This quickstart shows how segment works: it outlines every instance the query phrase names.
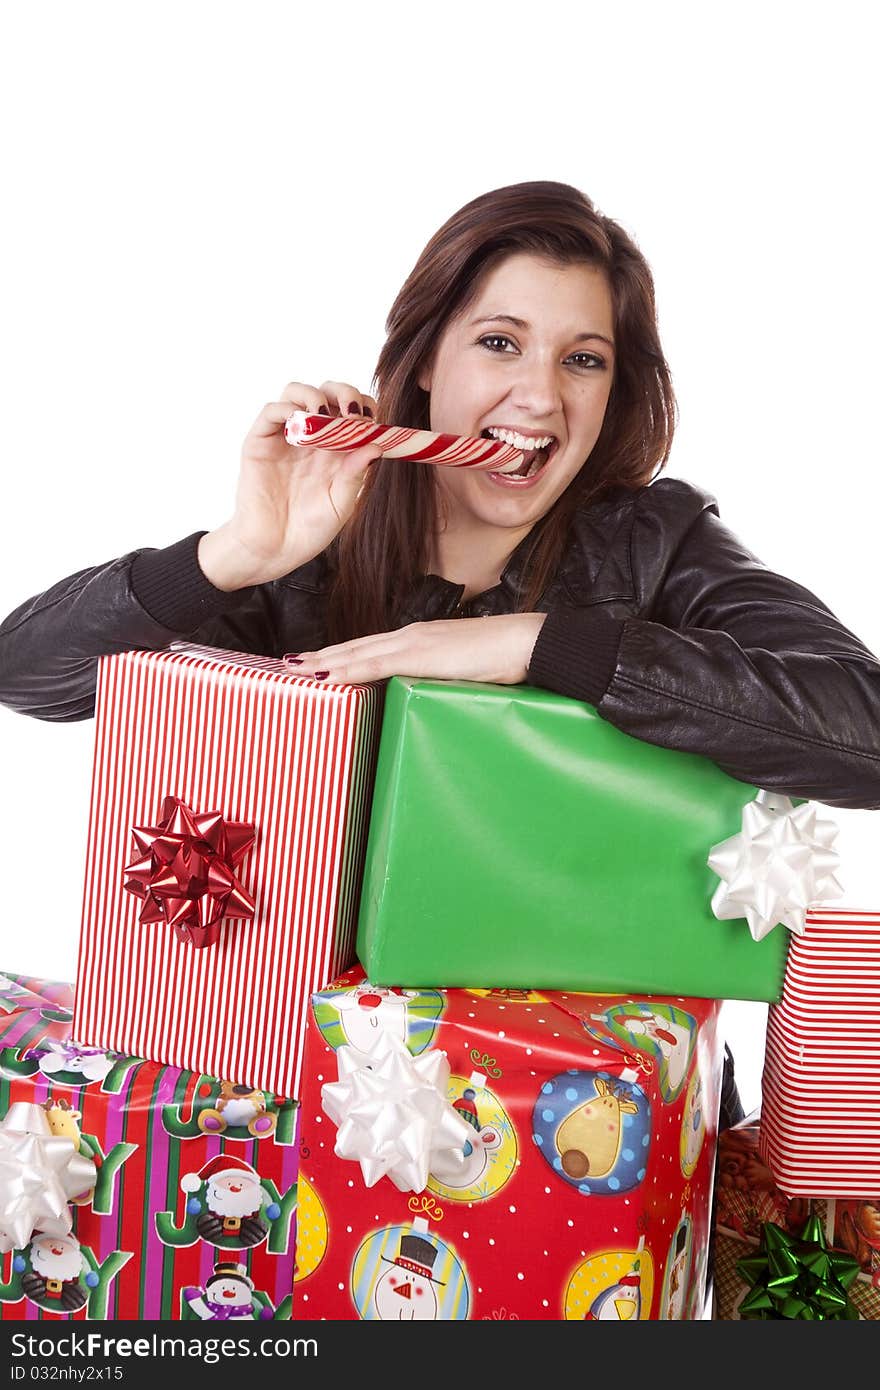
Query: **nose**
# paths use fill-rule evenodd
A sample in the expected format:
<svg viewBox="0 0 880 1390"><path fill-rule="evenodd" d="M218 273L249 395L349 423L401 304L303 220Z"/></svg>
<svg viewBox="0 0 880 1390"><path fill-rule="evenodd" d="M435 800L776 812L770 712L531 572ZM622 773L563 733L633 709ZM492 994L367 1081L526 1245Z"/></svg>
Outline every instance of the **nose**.
<svg viewBox="0 0 880 1390"><path fill-rule="evenodd" d="M559 365L553 357L537 353L531 354L525 353L518 363L512 398L515 405L531 418L547 420L559 414L563 408Z"/></svg>

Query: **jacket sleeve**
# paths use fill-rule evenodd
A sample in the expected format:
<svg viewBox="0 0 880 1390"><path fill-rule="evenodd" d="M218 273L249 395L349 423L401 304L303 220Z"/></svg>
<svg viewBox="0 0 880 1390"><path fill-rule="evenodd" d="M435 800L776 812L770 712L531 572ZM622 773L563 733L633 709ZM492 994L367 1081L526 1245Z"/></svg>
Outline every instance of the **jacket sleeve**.
<svg viewBox="0 0 880 1390"><path fill-rule="evenodd" d="M733 777L770 790L846 808L880 809L880 662L813 593L762 565L720 521L714 509L705 508L685 532L640 617L612 617L606 607L556 608L549 613L531 657L529 681L594 704L601 716L629 734L655 744L708 756ZM633 534L634 568L638 569L639 520ZM644 544L649 561L653 554L649 522Z"/></svg>
<svg viewBox="0 0 880 1390"><path fill-rule="evenodd" d="M22 604L0 624L0 702L19 712L48 721L71 722L94 715L98 657L134 648L158 650L181 638L232 650L274 654L276 638L271 584L224 594L203 576L197 560L199 532L163 550L137 550L118 559L76 573Z"/></svg>

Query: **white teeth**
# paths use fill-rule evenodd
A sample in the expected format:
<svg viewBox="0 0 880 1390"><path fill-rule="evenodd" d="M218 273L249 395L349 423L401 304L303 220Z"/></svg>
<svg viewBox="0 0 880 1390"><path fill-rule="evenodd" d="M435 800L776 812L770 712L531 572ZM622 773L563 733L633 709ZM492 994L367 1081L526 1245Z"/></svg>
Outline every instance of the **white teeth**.
<svg viewBox="0 0 880 1390"><path fill-rule="evenodd" d="M489 427L487 432L493 437L501 440L524 452L530 451L549 446L554 440L554 436L528 437L511 430Z"/></svg>

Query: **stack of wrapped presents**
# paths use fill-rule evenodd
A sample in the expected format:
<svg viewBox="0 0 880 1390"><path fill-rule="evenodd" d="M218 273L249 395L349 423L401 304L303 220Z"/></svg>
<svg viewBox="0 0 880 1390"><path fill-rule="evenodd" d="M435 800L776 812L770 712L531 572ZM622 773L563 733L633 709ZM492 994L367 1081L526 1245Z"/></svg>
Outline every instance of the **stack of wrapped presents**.
<svg viewBox="0 0 880 1390"><path fill-rule="evenodd" d="M732 779L707 759L657 748L618 732L587 705L529 688L396 679L383 686L326 686L276 660L178 643L161 652L126 652L100 661L76 987L12 972L0 976L0 1315L10 1319L387 1320L661 1319L880 1316L874 1273L880 1256L878 1141L880 914L833 913L818 906L835 891L833 829L812 803L796 804ZM762 1118L718 1135L725 998L770 1004Z"/></svg>

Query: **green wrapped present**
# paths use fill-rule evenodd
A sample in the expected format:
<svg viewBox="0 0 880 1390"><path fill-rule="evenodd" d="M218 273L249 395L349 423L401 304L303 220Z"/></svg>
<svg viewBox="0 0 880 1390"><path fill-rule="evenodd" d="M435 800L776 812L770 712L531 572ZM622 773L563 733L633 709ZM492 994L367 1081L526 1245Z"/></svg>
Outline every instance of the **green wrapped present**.
<svg viewBox="0 0 880 1390"><path fill-rule="evenodd" d="M744 919L717 920L710 905L720 879L706 864L710 848L739 831L743 807L758 789L730 777L707 758L653 746L618 730L583 703L531 688L396 678L388 684L356 945L359 958L372 983L403 986L556 989L659 993L772 1001L780 998L788 935L781 926L755 942Z"/></svg>

